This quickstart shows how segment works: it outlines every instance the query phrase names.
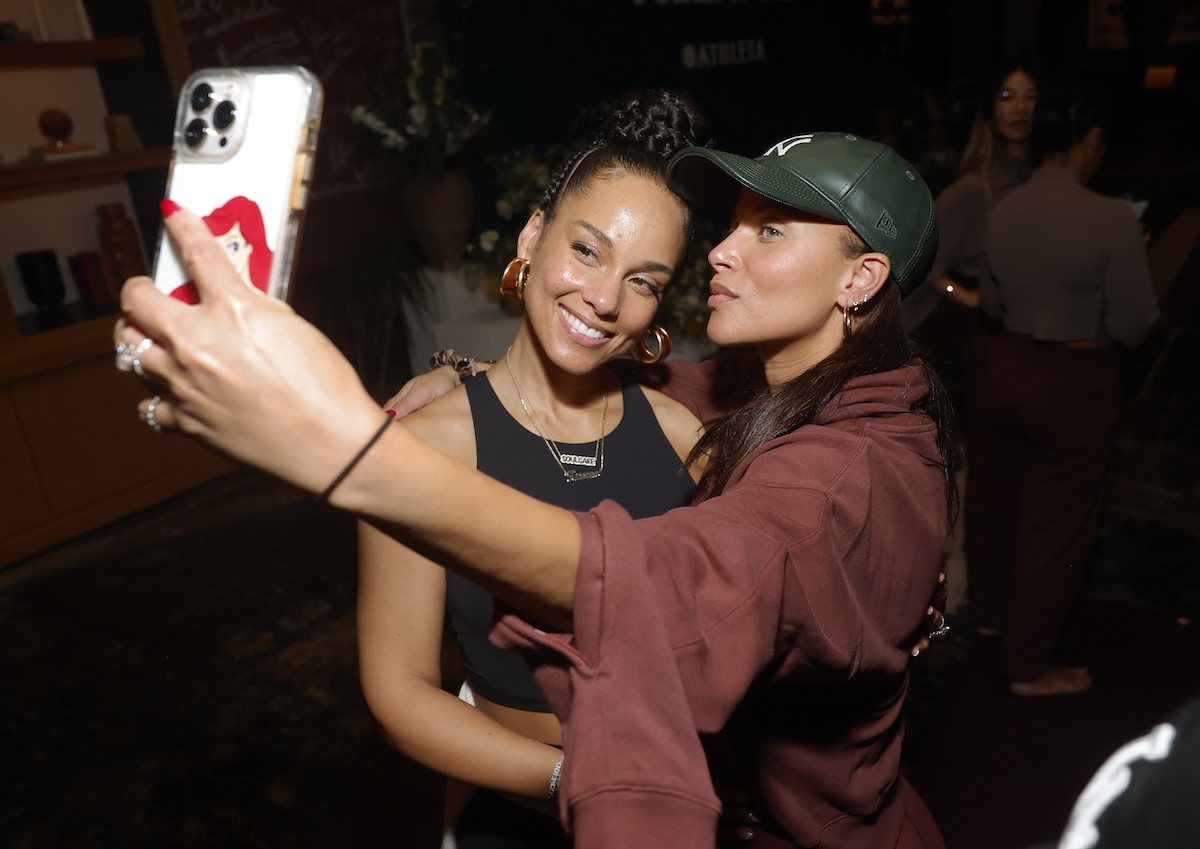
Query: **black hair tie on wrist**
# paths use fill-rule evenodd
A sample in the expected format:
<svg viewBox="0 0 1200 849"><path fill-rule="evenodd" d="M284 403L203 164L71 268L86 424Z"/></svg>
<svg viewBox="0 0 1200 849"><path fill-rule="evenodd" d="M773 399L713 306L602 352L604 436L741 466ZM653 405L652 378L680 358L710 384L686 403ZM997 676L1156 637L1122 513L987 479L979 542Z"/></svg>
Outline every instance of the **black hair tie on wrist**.
<svg viewBox="0 0 1200 849"><path fill-rule="evenodd" d="M314 503L323 503L332 492L356 466L370 449L380 438L394 419L389 414L378 429L326 488L314 498Z"/></svg>

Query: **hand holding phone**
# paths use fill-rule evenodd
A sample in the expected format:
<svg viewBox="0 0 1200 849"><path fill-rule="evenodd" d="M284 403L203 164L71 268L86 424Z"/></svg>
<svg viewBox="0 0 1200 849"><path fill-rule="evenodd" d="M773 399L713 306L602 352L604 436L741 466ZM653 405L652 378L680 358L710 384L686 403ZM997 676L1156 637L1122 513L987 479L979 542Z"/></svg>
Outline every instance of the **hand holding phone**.
<svg viewBox="0 0 1200 849"><path fill-rule="evenodd" d="M273 297L288 300L311 180L323 98L322 86L313 74L300 66L249 68L215 68L198 71L188 79L179 97L166 198L202 216L246 282ZM198 300L197 290L184 271L178 252L163 232L156 251L153 276L157 289L192 304Z"/></svg>

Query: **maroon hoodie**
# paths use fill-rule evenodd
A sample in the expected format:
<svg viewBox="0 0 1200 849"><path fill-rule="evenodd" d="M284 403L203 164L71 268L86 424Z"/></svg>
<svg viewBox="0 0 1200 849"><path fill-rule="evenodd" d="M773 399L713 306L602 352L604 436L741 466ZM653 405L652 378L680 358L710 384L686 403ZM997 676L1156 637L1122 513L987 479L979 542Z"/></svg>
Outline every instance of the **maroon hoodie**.
<svg viewBox="0 0 1200 849"><path fill-rule="evenodd" d="M492 640L524 651L564 730L566 758L560 793L560 815L580 848L713 847L718 808L700 736L719 732L756 797L784 837L800 845L850 849L941 844L937 834L915 838L907 819L927 814L899 773L907 663L940 569L947 526L945 494L934 423L912 408L928 394L920 366L851 380L812 423L759 448L736 470L723 494L663 516L634 521L613 501L578 515L582 538L572 634L546 633L515 615L501 617ZM719 367L683 363L661 387L709 420L716 404L709 382Z"/></svg>

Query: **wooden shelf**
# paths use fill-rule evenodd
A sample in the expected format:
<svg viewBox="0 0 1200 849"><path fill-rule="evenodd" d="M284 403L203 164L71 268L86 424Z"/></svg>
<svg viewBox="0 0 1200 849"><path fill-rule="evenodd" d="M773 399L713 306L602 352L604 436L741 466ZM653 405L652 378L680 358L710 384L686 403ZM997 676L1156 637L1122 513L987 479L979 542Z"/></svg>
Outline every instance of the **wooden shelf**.
<svg viewBox="0 0 1200 849"><path fill-rule="evenodd" d="M101 356L114 348L113 331L118 315L112 314L27 336L17 337L16 343L9 341L0 346L0 385L57 369L76 362Z"/></svg>
<svg viewBox="0 0 1200 849"><path fill-rule="evenodd" d="M16 315L7 285L0 274L0 490L0 566L28 556L68 538L151 505L231 469L228 463L188 440L155 434L136 414L136 404L150 393L144 382L114 369L114 314L37 332L27 326L43 324ZM159 78L169 71L181 81L190 73L176 0L122 0L105 4L89 0L88 5L128 37L78 41L0 43L0 73L6 84L57 87L90 86L89 74L108 98L103 76L118 89L120 103L139 96L167 100L151 110L173 115L171 98L164 98ZM95 197L110 197L118 183L129 189L136 209L139 200L157 202L170 161L170 148L159 148L35 162L10 163L0 169L0 197L7 222L16 219L22 226L19 243L1 231L2 255L26 248L53 247L61 258L85 244L59 233L58 213L86 217ZM47 105L56 97L49 91L38 95ZM158 219L148 207L145 218L157 227ZM0 111L0 122L12 118Z"/></svg>
<svg viewBox="0 0 1200 849"><path fill-rule="evenodd" d="M31 66L88 64L98 60L140 58L145 54L141 40L137 38L113 38L81 41L22 42L0 43L0 67L27 67Z"/></svg>
<svg viewBox="0 0 1200 849"><path fill-rule="evenodd" d="M170 160L170 148L164 147L75 158L60 162L43 162L12 165L0 168L0 194L10 191L59 183L67 183L98 176L120 175L128 172L167 166Z"/></svg>

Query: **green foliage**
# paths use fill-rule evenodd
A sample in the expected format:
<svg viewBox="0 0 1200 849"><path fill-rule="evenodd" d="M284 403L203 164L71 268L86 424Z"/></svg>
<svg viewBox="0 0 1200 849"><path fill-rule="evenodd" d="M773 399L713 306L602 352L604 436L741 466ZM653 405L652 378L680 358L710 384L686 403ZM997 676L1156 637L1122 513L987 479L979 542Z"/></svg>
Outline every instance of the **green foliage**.
<svg viewBox="0 0 1200 849"><path fill-rule="evenodd" d="M489 176L497 192L493 225L481 231L477 242L467 247L467 260L482 264L492 293L497 295L501 275L506 264L516 256L517 237L530 216L537 208L548 185L565 161L566 148L558 145L546 147L528 145L522 148L488 156L486 162Z"/></svg>

